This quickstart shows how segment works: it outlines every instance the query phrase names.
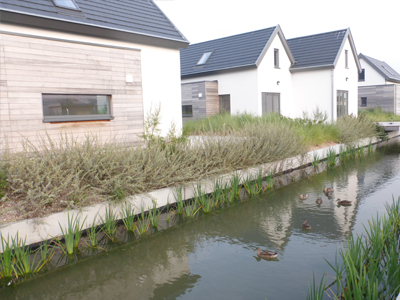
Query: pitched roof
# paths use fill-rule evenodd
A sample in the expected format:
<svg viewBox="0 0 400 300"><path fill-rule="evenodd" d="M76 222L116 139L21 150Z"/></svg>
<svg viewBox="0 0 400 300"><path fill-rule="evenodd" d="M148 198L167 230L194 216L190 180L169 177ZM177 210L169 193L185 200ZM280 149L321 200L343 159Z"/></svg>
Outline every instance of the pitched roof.
<svg viewBox="0 0 400 300"><path fill-rule="evenodd" d="M400 83L400 74L398 73L386 63L383 61L378 60L371 57L369 57L360 53L359 56L360 60L361 58L363 59L372 67L386 79L386 80L395 82Z"/></svg>
<svg viewBox="0 0 400 300"><path fill-rule="evenodd" d="M29 15L30 16L54 20L103 28L165 39L188 43L186 39L153 1L154 0L109 0L105 1L93 0L74 0L81 11L77 11L58 7L54 4L52 0L0 0L0 10L4 18L6 13L15 13L25 15L27 20ZM10 18L11 22L14 20Z"/></svg>
<svg viewBox="0 0 400 300"><path fill-rule="evenodd" d="M291 66L291 71L301 70L302 69L325 68L333 68L335 67L341 50L347 38L349 39L359 71L361 70L357 56L354 43L349 29L343 29L345 30L340 30L312 35L288 39L287 42L297 63Z"/></svg>
<svg viewBox="0 0 400 300"><path fill-rule="evenodd" d="M287 46L285 39L279 25L278 26L236 35L194 44L190 45L187 49L181 49L180 53L181 59L181 76L193 76L211 72L223 71L238 68L253 68L257 67L276 34L280 34L282 42ZM208 52L213 52L205 64L197 65L201 57ZM293 58L288 47L286 47L289 52L289 57Z"/></svg>

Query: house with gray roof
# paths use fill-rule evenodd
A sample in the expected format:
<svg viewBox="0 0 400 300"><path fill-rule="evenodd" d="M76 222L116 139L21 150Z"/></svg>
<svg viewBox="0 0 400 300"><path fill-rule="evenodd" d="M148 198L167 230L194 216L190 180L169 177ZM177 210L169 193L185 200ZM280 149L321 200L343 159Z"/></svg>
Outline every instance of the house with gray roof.
<svg viewBox="0 0 400 300"><path fill-rule="evenodd" d="M358 85L358 103L359 109L374 108L380 106L382 110L400 115L400 74L390 67L387 63L360 53L359 58L362 68L362 72L360 73Z"/></svg>
<svg viewBox="0 0 400 300"><path fill-rule="evenodd" d="M303 113L310 114L317 109L326 112L329 120L334 120L339 117L349 114L357 115L357 86L358 74L361 70L350 29L342 30L290 39L286 39L279 25L274 27L195 44L181 50L182 105L184 120L212 115L220 111L227 111L231 113L246 112L258 115L274 112L293 118L302 117Z"/></svg>
<svg viewBox="0 0 400 300"><path fill-rule="evenodd" d="M64 131L80 136L90 133L98 135L101 141L112 136L135 143L144 130L144 118L147 111L161 103L161 128L163 133L167 132L172 122L181 127L180 57L179 49L188 47L189 42L152 0L109 1L79 0L0 0L0 87L0 140L7 138L11 148L18 149L23 136L35 143L38 134L46 133L55 139Z"/></svg>

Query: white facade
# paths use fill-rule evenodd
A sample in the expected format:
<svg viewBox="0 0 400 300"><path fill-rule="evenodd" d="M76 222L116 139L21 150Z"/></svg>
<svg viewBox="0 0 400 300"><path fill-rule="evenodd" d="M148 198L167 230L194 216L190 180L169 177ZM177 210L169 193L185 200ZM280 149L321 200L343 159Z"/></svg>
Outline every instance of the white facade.
<svg viewBox="0 0 400 300"><path fill-rule="evenodd" d="M75 34L70 33L5 24L1 24L2 31L30 36L47 38L86 43L109 46L129 48L140 50L141 54L141 71L144 115L149 111L150 107L154 107L161 103L161 122L160 129L162 130L161 134L166 134L171 126L171 123L175 123L177 129L181 132L182 124L180 76L180 58L179 49L172 49L135 43L135 41L129 42ZM67 124L63 126L73 132L74 124L69 125Z"/></svg>
<svg viewBox="0 0 400 300"><path fill-rule="evenodd" d="M181 83L188 83L196 81L213 80L218 80L218 95L224 95L229 94L231 103L231 113L234 114L247 112L257 116L262 116L262 93L280 93L281 109L281 113L286 115L287 108L291 105L292 93L292 87L291 76L289 69L291 63L289 58L278 35L277 34L266 52L258 68L246 70L236 70L219 74L212 74L203 76L199 75L194 78L182 79ZM274 50L279 49L279 68L274 68Z"/></svg>
<svg viewBox="0 0 400 300"><path fill-rule="evenodd" d="M356 59L357 54L353 52L349 35L344 41L340 51L337 56L335 67L321 69L317 68L290 71L291 62L286 52L279 35L276 35L257 68L243 71L239 70L203 76L199 74L194 78L182 79L182 83L206 80L218 80L218 95L230 94L231 103L231 114L247 112L258 116L262 116L262 93L278 93L280 97L280 114L292 118L299 118L306 114L311 118L313 112L317 110L327 113L328 121L337 120L337 91L345 91L348 95L348 114L358 115L358 68ZM279 68L274 67L274 49L279 49ZM348 66L345 65L345 54L347 50L348 56Z"/></svg>
<svg viewBox="0 0 400 300"><path fill-rule="evenodd" d="M378 72L368 63L362 58L359 59L361 65L361 69L365 69L365 81L362 81L358 82L358 86L362 86L381 85L385 85L386 83L386 79Z"/></svg>

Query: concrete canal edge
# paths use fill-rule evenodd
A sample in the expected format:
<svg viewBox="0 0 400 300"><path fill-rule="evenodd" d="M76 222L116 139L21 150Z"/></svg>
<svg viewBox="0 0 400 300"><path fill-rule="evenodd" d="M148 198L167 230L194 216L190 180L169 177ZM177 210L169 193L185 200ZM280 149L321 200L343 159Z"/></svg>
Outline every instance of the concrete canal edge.
<svg viewBox="0 0 400 300"><path fill-rule="evenodd" d="M157 203L157 207L165 207L167 203L174 204L175 200L174 195L175 187L170 187L156 190L146 193L127 197L125 201L116 203L112 202L103 202L90 206L84 207L80 209L72 210L56 213L43 217L24 220L0 226L0 233L4 238L13 237L18 233L19 238L26 239L26 245L38 243L62 235L61 228L66 228L68 225L68 214L76 216L79 214L84 222L83 229L91 228L92 224L101 225L100 219L105 216L107 210L111 209L121 218L123 206L127 203L131 204L135 209L135 213L140 213L142 205L147 210L153 207L153 202ZM264 164L256 167L240 170L219 176L223 183L229 182L233 175L238 174L243 182L246 177L256 175L260 170L265 174L271 171L277 172L287 172L310 164L313 160L314 155L318 155L319 160L325 159L330 151L334 151L339 155L341 147L345 147L344 143L308 152L304 157L292 157L276 162ZM188 183L183 186L183 200L187 200L194 197L194 185L201 184L203 190L208 193L212 192L216 178L196 182ZM355 145L359 147L366 146L370 143L375 144L382 141L377 138L359 140ZM387 133L390 139L395 137L400 136L400 130ZM2 251L2 246L0 242L0 254Z"/></svg>

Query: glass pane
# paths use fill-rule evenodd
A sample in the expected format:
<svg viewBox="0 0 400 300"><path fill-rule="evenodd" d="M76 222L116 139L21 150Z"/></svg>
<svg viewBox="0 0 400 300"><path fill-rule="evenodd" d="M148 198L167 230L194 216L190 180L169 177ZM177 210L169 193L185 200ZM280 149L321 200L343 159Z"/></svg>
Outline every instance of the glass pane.
<svg viewBox="0 0 400 300"><path fill-rule="evenodd" d="M110 115L110 96L106 95L57 95L43 94L43 110L44 116L63 116L86 115Z"/></svg>
<svg viewBox="0 0 400 300"><path fill-rule="evenodd" d="M193 116L193 112L192 105L182 105L182 116L185 117L189 117Z"/></svg>
<svg viewBox="0 0 400 300"><path fill-rule="evenodd" d="M54 0L55 4L58 6L67 7L65 8L76 9L74 10L78 9L74 2L70 0Z"/></svg>
<svg viewBox="0 0 400 300"><path fill-rule="evenodd" d="M204 56L202 56L197 64L198 65L205 64L210 56L212 52L207 52L202 55Z"/></svg>

